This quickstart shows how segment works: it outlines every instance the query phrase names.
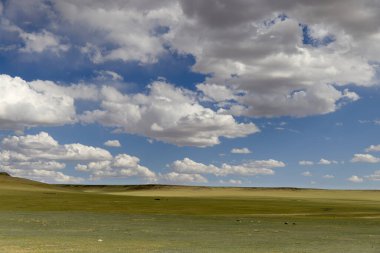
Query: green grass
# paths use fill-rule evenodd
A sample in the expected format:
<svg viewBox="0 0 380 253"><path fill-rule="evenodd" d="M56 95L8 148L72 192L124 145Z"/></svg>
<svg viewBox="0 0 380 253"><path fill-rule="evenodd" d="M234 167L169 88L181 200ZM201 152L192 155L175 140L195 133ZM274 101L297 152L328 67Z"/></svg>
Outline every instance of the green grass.
<svg viewBox="0 0 380 253"><path fill-rule="evenodd" d="M346 253L369 252L380 253L380 191L338 191L316 190L219 188L164 186L53 186L0 175L0 252L176 252L282 252L286 253L307 252L342 252Z"/></svg>

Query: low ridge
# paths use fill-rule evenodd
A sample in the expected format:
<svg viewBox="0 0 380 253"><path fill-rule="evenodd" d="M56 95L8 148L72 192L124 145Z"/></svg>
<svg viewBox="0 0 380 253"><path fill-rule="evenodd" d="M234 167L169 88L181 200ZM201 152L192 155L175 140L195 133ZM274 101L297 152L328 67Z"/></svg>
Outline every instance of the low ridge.
<svg viewBox="0 0 380 253"><path fill-rule="evenodd" d="M6 190L4 189L13 190L20 190L27 191L31 190L35 191L38 190L42 190L44 191L49 189L56 190L57 188L56 186L36 181L24 178L15 177L6 172L0 172L0 190Z"/></svg>

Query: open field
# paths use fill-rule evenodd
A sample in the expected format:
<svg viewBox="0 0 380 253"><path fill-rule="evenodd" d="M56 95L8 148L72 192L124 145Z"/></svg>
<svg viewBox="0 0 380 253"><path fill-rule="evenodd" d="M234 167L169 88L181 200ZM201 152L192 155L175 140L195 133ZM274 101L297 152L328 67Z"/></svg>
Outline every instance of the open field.
<svg viewBox="0 0 380 253"><path fill-rule="evenodd" d="M343 252L348 253L367 252L380 253L380 191L341 191L285 189L208 188L204 187L152 186L55 186L0 175L0 252L157 252L293 252Z"/></svg>

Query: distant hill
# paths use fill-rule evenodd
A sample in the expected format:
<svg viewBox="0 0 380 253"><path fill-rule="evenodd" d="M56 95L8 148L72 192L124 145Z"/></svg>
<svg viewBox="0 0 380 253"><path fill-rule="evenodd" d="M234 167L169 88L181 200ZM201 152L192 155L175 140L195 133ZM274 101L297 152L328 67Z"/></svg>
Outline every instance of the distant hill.
<svg viewBox="0 0 380 253"><path fill-rule="evenodd" d="M0 172L0 190L27 190L27 191L31 190L35 191L42 190L56 189L57 187L47 184L27 179L23 178L14 177L9 174L10 173L4 172Z"/></svg>

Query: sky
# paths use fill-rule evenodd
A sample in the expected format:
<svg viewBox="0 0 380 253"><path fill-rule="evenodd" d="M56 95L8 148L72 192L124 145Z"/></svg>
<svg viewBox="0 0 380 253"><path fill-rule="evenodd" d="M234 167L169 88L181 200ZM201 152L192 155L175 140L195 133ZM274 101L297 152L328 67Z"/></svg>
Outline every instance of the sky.
<svg viewBox="0 0 380 253"><path fill-rule="evenodd" d="M282 1L260 0L191 0L107 0L1 0L0 5L0 169L12 175L50 183L71 184L171 184L225 186L334 188L343 189L378 189L380 185L380 49L380 2L376 0Z"/></svg>

